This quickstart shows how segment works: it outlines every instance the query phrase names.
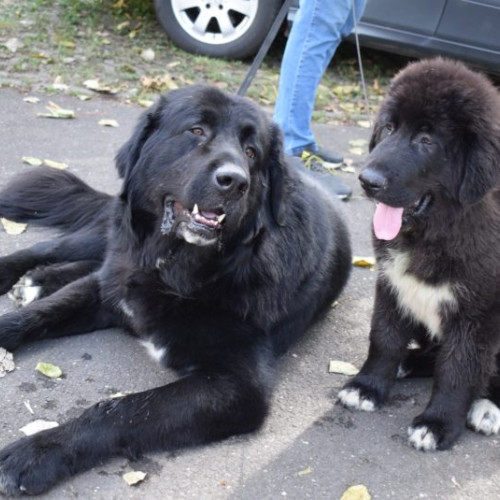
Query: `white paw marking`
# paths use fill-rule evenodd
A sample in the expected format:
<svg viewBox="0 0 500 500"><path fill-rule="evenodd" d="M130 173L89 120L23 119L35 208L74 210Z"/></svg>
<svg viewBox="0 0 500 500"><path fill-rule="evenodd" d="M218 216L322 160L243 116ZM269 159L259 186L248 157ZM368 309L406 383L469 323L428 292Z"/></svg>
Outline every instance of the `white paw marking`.
<svg viewBox="0 0 500 500"><path fill-rule="evenodd" d="M150 340L140 340L139 342L145 347L148 353L156 362L160 363L167 354L167 349L164 347L159 348Z"/></svg>
<svg viewBox="0 0 500 500"><path fill-rule="evenodd" d="M38 299L42 293L42 287L38 285L34 285L33 279L31 277L23 276L14 286L8 294L8 297L18 305L23 306L23 307Z"/></svg>
<svg viewBox="0 0 500 500"><path fill-rule="evenodd" d="M353 409L371 412L375 410L375 404L370 399L361 398L360 394L359 389L355 388L347 388L340 391L338 397L342 404L347 407Z"/></svg>
<svg viewBox="0 0 500 500"><path fill-rule="evenodd" d="M419 450L428 451L432 451L437 449L437 440L433 432L426 426L421 426L417 427L410 427L408 430L409 441L412 446Z"/></svg>
<svg viewBox="0 0 500 500"><path fill-rule="evenodd" d="M473 404L467 416L467 424L475 431L488 435L497 434L500 429L500 409L491 401L487 399L478 399Z"/></svg>

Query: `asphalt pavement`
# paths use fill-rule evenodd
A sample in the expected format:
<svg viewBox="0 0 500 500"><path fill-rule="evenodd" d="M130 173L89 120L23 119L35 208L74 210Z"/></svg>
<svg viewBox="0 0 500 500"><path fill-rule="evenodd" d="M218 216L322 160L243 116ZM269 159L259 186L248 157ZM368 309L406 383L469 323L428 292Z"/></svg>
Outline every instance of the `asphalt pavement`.
<svg viewBox="0 0 500 500"><path fill-rule="evenodd" d="M243 500L292 499L337 500L350 485L365 484L373 499L500 499L500 438L482 436L466 431L451 451L427 453L414 450L406 443L406 430L413 417L423 410L430 396L431 380L407 380L396 383L389 405L374 413L356 413L338 406L335 396L348 377L327 372L330 359L346 361L360 367L366 355L375 278L374 270L354 268L349 284L330 314L310 331L309 336L282 359L270 415L261 431L249 436L232 438L222 443L181 452L151 454L137 463L118 458L64 482L40 499L226 499ZM117 392L135 392L170 382L175 376L154 363L139 344L117 329L66 338L45 341L23 347L15 353L16 370L0 379L0 447L22 436L20 428L36 419L60 422L77 415L92 404ZM68 95L40 96L37 104L24 102L26 95L10 90L0 90L0 187L17 173L31 168L20 159L27 156L67 163L69 169L94 187L110 193L116 193L120 185L112 162L118 148L128 137L142 109L97 96L87 102ZM356 174L345 172L337 174L354 189L354 197L344 205L351 230L354 254L371 257L370 228L373 205L361 196ZM318 125L315 130L320 143L343 152L358 168L364 157L351 154L349 140L369 138L369 130L360 127ZM8 235L0 228L0 254L6 254L52 236L51 231L30 227L21 235ZM38 117L50 100L77 113L73 121ZM54 363L64 370L60 380L49 379L34 370L39 361ZM127 486L121 475L134 469L148 473L145 480L136 486ZM14 305L4 296L0 300L0 314L12 310ZM115 119L119 126L114 128L100 126L100 119Z"/></svg>

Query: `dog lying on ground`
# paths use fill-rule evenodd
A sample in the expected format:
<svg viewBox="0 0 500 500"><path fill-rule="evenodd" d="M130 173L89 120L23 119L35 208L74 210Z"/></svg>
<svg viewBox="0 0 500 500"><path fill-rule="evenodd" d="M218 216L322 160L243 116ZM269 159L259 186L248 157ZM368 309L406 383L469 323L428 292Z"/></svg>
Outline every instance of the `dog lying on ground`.
<svg viewBox="0 0 500 500"><path fill-rule="evenodd" d="M96 192L68 172L35 171L15 182L0 194L0 215L18 221L29 221L63 229L64 236L0 258L0 291L4 293L14 284L12 296L27 306L0 318L0 346L12 350L30 341L120 326L137 336L157 360L180 373L177 382L140 393L101 402L59 427L19 440L0 451L0 491L7 494L38 494L64 478L116 456L137 457L148 451L177 449L207 443L258 429L265 418L273 383L273 366L276 356L285 351L328 308L346 283L351 265L349 237L335 195L283 157L281 133L255 104L212 88L195 86L168 93L143 115L132 136L117 154L117 167L124 180L121 192L116 198Z"/></svg>
<svg viewBox="0 0 500 500"><path fill-rule="evenodd" d="M472 429L486 434L497 433L500 428L500 378L496 375L500 362L500 263L498 252L500 243L500 95L485 77L468 69L460 63L438 58L411 64L395 77L378 114L370 144L370 154L359 180L367 195L377 202L373 223L378 272L368 358L359 373L339 394L340 401L349 408L371 411L386 401L395 378L413 371L419 375L431 367L434 374L434 386L431 399L425 411L415 418L409 430L409 442L419 450L447 449L456 442L467 422ZM416 350L407 350L410 344L421 346Z"/></svg>

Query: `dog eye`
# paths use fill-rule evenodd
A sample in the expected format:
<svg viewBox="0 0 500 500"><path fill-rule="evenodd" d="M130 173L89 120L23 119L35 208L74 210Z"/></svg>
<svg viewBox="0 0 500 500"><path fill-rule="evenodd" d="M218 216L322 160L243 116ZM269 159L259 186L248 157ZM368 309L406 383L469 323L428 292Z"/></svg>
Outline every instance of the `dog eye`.
<svg viewBox="0 0 500 500"><path fill-rule="evenodd" d="M256 157L256 152L254 148L250 147L246 147L245 149L245 153L248 158L253 159Z"/></svg>
<svg viewBox="0 0 500 500"><path fill-rule="evenodd" d="M385 124L384 128L387 133L390 134L393 132L394 128L393 124L392 123L388 123L386 124Z"/></svg>
<svg viewBox="0 0 500 500"><path fill-rule="evenodd" d="M427 135L422 135L420 139L420 143L426 145L431 145L432 143L432 142L431 138Z"/></svg>
<svg viewBox="0 0 500 500"><path fill-rule="evenodd" d="M190 129L190 132L195 135L200 136L204 135L204 130L200 127L194 127Z"/></svg>

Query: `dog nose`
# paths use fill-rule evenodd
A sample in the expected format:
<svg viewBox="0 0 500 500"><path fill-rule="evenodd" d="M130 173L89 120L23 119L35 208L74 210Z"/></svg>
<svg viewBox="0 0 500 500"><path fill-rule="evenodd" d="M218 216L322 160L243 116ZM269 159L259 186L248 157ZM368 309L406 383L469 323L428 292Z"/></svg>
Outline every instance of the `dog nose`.
<svg viewBox="0 0 500 500"><path fill-rule="evenodd" d="M386 185L387 179L378 171L374 169L370 168L366 168L360 173L359 178L362 187L366 192L375 193L383 189Z"/></svg>
<svg viewBox="0 0 500 500"><path fill-rule="evenodd" d="M225 192L236 192L243 194L246 192L249 186L249 180L248 175L243 168L233 164L223 164L216 169L214 173L214 182L218 189Z"/></svg>

